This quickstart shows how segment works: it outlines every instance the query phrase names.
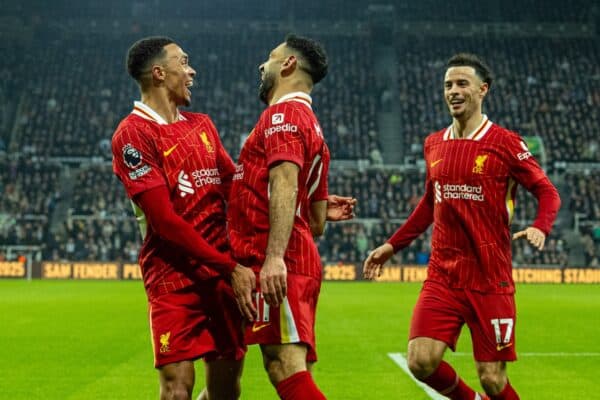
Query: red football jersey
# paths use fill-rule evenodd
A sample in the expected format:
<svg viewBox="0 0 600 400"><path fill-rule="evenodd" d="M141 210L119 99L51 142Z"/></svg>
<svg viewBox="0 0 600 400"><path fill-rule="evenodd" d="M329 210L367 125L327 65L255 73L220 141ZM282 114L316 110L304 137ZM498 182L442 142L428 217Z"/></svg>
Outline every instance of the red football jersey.
<svg viewBox="0 0 600 400"><path fill-rule="evenodd" d="M258 271L264 262L269 230L269 167L278 162L284 161L293 162L299 166L298 189L295 220L286 252L284 258L289 272L320 278L322 268L319 254L310 230L309 221L310 203L327 199L327 179L330 157L328 148L324 140L320 125L311 108L311 98L306 94L298 92L286 95L263 112L257 124L246 140L241 152L228 206L228 229L233 255L237 261Z"/></svg>
<svg viewBox="0 0 600 400"><path fill-rule="evenodd" d="M514 293L512 274L510 223L513 215L516 190L519 183L529 190L538 184L550 185L555 190L521 138L517 134L492 123L484 116L482 124L464 139L455 139L452 126L426 137L424 149L427 175L425 195L409 219L389 240L396 250L406 246L433 222L432 247L427 279L444 283L453 288L466 288L483 292ZM557 209L540 214L533 225L548 233L556 215Z"/></svg>
<svg viewBox="0 0 600 400"><path fill-rule="evenodd" d="M123 184L129 197L133 199L135 195L161 185L166 185L170 192L175 212L192 225L206 241L220 251L228 250L225 227L226 223L225 202L228 196L235 165L222 145L217 130L209 117L205 114L180 112L179 121L169 124L148 106L140 102L135 102L134 110L119 125L112 139L113 170ZM187 255L178 246L159 237L146 222L142 211L134 203L133 205L144 239L139 258L147 293L166 292L192 284L191 280L173 265L185 263L193 265L196 261ZM205 266L197 266L206 271L206 277L217 276L216 272Z"/></svg>

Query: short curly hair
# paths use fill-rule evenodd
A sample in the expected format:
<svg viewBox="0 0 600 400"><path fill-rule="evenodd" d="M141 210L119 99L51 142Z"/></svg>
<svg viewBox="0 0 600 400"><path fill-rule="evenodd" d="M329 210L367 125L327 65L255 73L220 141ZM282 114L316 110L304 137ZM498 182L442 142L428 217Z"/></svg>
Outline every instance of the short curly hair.
<svg viewBox="0 0 600 400"><path fill-rule="evenodd" d="M129 75L139 83L140 83L143 75L152 62L165 55L165 51L164 47L169 44L175 43L175 41L169 37L159 36L155 36L153 37L147 37L139 40L130 47L127 54L126 65Z"/></svg>
<svg viewBox="0 0 600 400"><path fill-rule="evenodd" d="M487 64L478 56L474 54L468 53L459 53L454 55L448 60L446 64L447 68L461 66L466 66L474 68L476 73L482 81L488 84L488 87L491 87L493 79L493 75L491 70Z"/></svg>
<svg viewBox="0 0 600 400"><path fill-rule="evenodd" d="M322 45L317 41L304 37L299 36L292 34L286 36L285 41L286 45L293 50L299 53L300 57L308 64L303 67L310 76L314 84L318 83L327 75L328 69L328 62L327 55Z"/></svg>

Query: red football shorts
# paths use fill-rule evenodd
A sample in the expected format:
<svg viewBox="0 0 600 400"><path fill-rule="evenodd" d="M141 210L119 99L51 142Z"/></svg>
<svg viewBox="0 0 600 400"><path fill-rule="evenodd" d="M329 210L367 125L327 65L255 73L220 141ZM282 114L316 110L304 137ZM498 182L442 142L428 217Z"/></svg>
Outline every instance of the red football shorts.
<svg viewBox="0 0 600 400"><path fill-rule="evenodd" d="M154 366L158 368L167 364L187 360L194 360L202 357L208 361L219 359L241 360L244 356L246 349L243 338L243 322L231 286L222 279L212 279L181 289L155 297L149 303L149 315L154 355Z"/></svg>
<svg viewBox="0 0 600 400"><path fill-rule="evenodd" d="M282 304L277 307L271 307L263 300L259 287L254 295L255 303L258 313L258 317L253 324L249 324L246 328L246 344L270 344L303 343L308 346L307 359L308 363L317 361L315 338L315 326L316 308L321 284L320 280L307 276L292 273L288 273L287 280L287 296Z"/></svg>
<svg viewBox="0 0 600 400"><path fill-rule="evenodd" d="M426 281L423 286L413 312L410 331L410 339L418 337L426 337L435 339L445 342L454 352L462 326L466 323L470 330L472 339L473 351L475 360L483 362L504 361L516 361L515 336L516 310L513 294L478 293L474 291L459 289L450 289L438 282Z"/></svg>

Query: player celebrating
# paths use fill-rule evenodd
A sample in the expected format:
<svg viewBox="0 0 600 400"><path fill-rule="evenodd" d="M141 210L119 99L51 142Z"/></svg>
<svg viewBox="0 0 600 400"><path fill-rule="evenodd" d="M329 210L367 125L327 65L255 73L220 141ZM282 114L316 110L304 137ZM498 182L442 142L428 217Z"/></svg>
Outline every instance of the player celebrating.
<svg viewBox="0 0 600 400"><path fill-rule="evenodd" d="M510 232L509 227L513 214L517 184L521 184L538 199L538 215L532 226L513 235L513 239L523 237L541 251L560 206L558 193L532 156L526 145L518 135L491 122L482 112L482 103L492 84L491 71L476 55L458 54L448 60L444 83L445 100L454 121L450 126L427 137L424 146L427 176L425 194L411 215L386 243L371 252L364 264L364 276L371 280L379 274L384 263L396 252L409 244L433 223L432 251L426 279L413 313L408 348L408 365L414 376L450 399L472 400L483 398L463 382L451 366L442 360L446 347L454 350L462 326L465 322L471 330L474 356L481 385L491 399L519 399L518 395L508 381L506 373L506 361L516 361L514 284L512 274Z"/></svg>
<svg viewBox="0 0 600 400"><path fill-rule="evenodd" d="M280 397L285 400L318 399L325 398L315 384L309 371L312 363L316 360L314 327L316 307L321 283L321 261L312 235L321 235L326 220L347 219L352 217L353 199L327 196L327 181L329 153L319 124L312 110L310 94L314 86L326 76L328 66L325 52L319 44L309 39L291 35L270 53L268 60L260 66L261 79L260 98L268 105L244 145L239 158L238 169L233 181L232 196L228 205L228 229L234 256L239 262L251 267L259 277L259 289L255 297L255 305L247 304L258 312L253 323L246 328L246 340L248 344L261 344L265 368Z"/></svg>
<svg viewBox="0 0 600 400"><path fill-rule="evenodd" d="M179 111L178 106L189 106L195 71L189 64L188 55L171 39L164 37L150 37L136 42L129 50L127 57L128 72L140 85L141 101L135 101L133 110L119 125L112 139L113 167L131 199L144 239L139 259L148 300L155 366L160 372L160 399L191 399L195 376L193 360L204 357L206 364L206 389L199 399L237 399L240 394L240 378L245 347L243 343L242 318L236 304L249 302L255 278L251 271L235 263L227 251L225 201L228 195L235 166L223 147L215 127L207 115ZM238 297L233 296L230 279Z"/></svg>

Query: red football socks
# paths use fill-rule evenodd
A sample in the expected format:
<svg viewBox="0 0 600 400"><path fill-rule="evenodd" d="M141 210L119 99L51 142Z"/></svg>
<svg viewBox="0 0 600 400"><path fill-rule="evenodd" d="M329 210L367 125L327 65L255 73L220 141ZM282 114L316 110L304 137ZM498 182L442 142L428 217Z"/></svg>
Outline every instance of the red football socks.
<svg viewBox="0 0 600 400"><path fill-rule="evenodd" d="M326 398L316 385L312 378L311 374L307 371L301 371L281 381L276 387L277 392L282 400L326 400Z"/></svg>
<svg viewBox="0 0 600 400"><path fill-rule="evenodd" d="M493 400L519 400L520 398L514 389L507 380L507 383L505 387L502 391L502 392L496 395L487 395Z"/></svg>
<svg viewBox="0 0 600 400"><path fill-rule="evenodd" d="M476 392L468 386L460 378L452 367L444 361L441 361L437 369L428 377L422 380L425 383L443 395L453 400L475 400Z"/></svg>

